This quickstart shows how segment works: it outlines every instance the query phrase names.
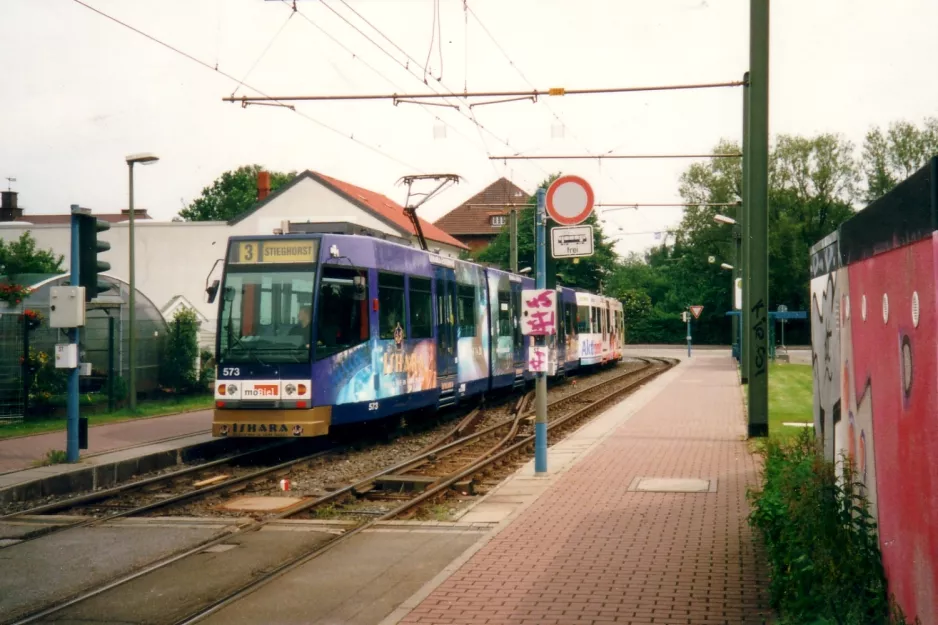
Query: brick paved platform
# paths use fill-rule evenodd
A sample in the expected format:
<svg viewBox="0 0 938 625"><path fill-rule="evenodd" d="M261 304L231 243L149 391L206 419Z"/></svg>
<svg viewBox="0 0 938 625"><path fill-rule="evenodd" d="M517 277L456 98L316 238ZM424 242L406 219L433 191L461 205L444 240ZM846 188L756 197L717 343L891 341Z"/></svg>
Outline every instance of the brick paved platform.
<svg viewBox="0 0 938 625"><path fill-rule="evenodd" d="M134 446L211 431L212 410L203 410L161 417L143 418L89 427L89 448L81 453L83 457L106 452L112 452ZM29 468L35 461L43 459L50 449L66 449L66 432L59 431L48 433L0 440L0 473Z"/></svg>
<svg viewBox="0 0 938 625"><path fill-rule="evenodd" d="M542 479L553 481L536 499L516 511L481 548L417 595L384 623L426 624L473 623L533 625L604 623L690 625L772 623L766 595L767 569L756 548L747 521L746 489L757 482L757 460L747 452L742 398L733 360L724 353L699 353L641 391L656 393L640 409L627 415L628 401L606 413L620 423L559 475ZM641 478L694 478L678 485L698 492L643 492ZM644 482L657 490L674 484Z"/></svg>

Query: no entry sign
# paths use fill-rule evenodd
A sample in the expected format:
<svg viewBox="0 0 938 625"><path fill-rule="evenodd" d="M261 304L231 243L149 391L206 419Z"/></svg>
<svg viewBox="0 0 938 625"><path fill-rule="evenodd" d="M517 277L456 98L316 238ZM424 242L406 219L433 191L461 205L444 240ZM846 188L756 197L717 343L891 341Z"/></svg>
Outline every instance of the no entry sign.
<svg viewBox="0 0 938 625"><path fill-rule="evenodd" d="M592 188L584 179L577 176L570 175L560 177L551 184L546 193L546 210L549 216L558 224L570 226L578 224L588 218L593 209L594 197Z"/></svg>

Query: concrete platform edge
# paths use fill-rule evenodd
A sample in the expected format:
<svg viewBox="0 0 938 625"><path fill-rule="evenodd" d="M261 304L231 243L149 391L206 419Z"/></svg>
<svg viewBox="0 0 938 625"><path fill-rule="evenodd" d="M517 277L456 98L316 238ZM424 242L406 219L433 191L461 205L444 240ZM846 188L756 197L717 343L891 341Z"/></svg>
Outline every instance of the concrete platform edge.
<svg viewBox="0 0 938 625"><path fill-rule="evenodd" d="M536 502L558 478L587 457L614 432L650 401L663 391L680 374L685 362L682 358L676 366L640 389L633 395L605 410L603 414L609 413L627 402L632 403L629 413L595 440L572 460L559 470L544 477L534 478L545 481L544 487L532 498L519 505L510 515L496 525L433 578L381 621L377 625L396 625L488 543L513 523L525 510ZM520 477L533 472L533 459L520 468L507 480L484 496L476 505L480 504ZM589 427L594 420L579 428L559 444L572 439L585 427Z"/></svg>
<svg viewBox="0 0 938 625"><path fill-rule="evenodd" d="M199 434L169 441L98 454L76 464L51 465L6 473L0 476L0 505L18 501L27 501L49 496L88 491L113 486L125 481L136 475L175 466L197 457L199 453L224 444L226 439L212 438L210 434Z"/></svg>

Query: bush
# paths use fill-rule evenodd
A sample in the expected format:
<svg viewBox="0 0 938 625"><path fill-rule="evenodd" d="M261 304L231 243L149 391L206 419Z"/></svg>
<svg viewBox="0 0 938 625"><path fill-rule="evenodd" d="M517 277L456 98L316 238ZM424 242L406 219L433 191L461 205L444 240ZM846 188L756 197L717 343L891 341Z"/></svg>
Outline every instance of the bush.
<svg viewBox="0 0 938 625"><path fill-rule="evenodd" d="M51 404L52 397L65 392L67 387L67 375L66 370L56 368L54 358L47 353L30 347L27 368L30 410L31 414L41 414L47 411L46 407Z"/></svg>
<svg viewBox="0 0 938 625"><path fill-rule="evenodd" d="M825 460L811 430L804 429L796 439L783 442L769 440L763 451L765 463L761 490L748 493L753 508L748 522L761 533L770 566L770 600L787 624L884 625L906 623L905 618L889 597L875 527L862 484L857 480L852 464L846 459L842 460L842 476L838 478L834 463Z"/></svg>
<svg viewBox="0 0 938 625"><path fill-rule="evenodd" d="M199 353L197 338L199 323L194 311L182 307L175 314L164 337L162 358L160 363L159 378L161 386L176 393L187 393L193 391L197 382L196 359Z"/></svg>

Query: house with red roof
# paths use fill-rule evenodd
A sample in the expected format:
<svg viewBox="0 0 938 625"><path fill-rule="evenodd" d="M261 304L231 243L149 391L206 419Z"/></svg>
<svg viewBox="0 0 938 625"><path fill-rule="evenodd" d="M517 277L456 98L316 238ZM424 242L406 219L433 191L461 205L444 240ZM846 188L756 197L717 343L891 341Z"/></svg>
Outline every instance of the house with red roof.
<svg viewBox="0 0 938 625"><path fill-rule="evenodd" d="M531 196L506 178L502 177L435 221L434 225L469 247L473 254L488 246L503 227L507 225L509 211L526 205Z"/></svg>

